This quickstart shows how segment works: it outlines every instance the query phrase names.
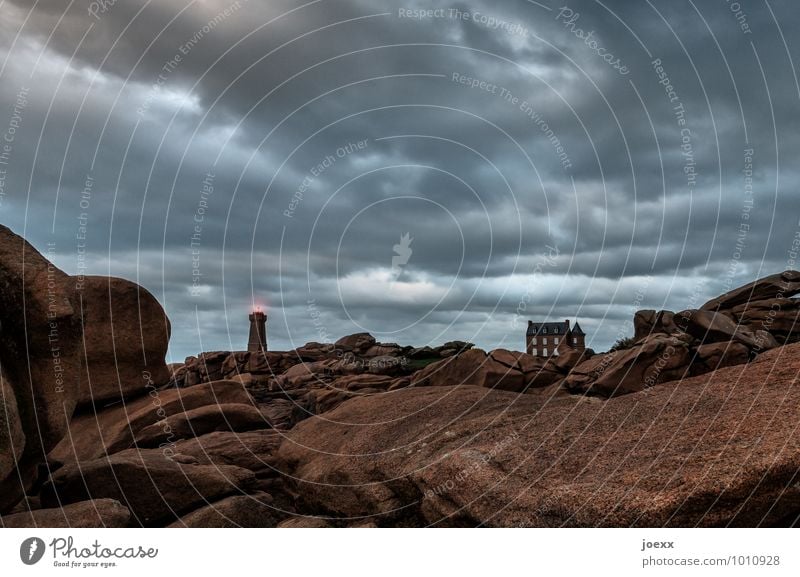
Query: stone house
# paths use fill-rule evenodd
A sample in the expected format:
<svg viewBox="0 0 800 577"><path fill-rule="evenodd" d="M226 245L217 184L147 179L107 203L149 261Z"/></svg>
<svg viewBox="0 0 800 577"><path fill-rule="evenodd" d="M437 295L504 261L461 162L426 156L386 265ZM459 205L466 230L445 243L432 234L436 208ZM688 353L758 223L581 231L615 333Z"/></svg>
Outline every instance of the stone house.
<svg viewBox="0 0 800 577"><path fill-rule="evenodd" d="M526 352L534 356L547 357L560 354L568 350L585 350L585 334L577 321L572 328L568 319L562 322L537 322L529 321L526 333Z"/></svg>

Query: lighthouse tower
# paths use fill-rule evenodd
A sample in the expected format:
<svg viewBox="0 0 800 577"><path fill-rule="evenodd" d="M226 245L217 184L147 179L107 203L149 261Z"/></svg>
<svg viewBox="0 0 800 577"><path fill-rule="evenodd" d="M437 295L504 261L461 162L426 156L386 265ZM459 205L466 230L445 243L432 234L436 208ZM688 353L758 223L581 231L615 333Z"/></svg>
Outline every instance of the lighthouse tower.
<svg viewBox="0 0 800 577"><path fill-rule="evenodd" d="M266 325L267 315L260 310L256 310L249 315L250 325L248 346L247 350L250 352L267 352Z"/></svg>

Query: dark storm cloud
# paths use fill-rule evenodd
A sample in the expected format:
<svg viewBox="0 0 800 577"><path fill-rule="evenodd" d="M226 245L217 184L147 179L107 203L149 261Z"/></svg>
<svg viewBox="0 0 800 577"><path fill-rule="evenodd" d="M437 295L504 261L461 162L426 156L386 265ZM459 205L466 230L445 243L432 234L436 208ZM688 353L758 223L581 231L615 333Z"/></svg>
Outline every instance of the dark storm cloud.
<svg viewBox="0 0 800 577"><path fill-rule="evenodd" d="M462 337L486 346L521 347L520 302L525 302L524 318L579 318L596 349L611 344L637 307L685 308L740 282L782 269L798 225L798 123L797 48L780 37L796 27L798 16L788 1L771 3L777 19L759 2L742 2L738 19L726 3L656 2L505 2L254 2L168 0L71 3L15 1L5 6L0 28L0 128L17 123L0 199L1 220L40 246L56 241L60 265L68 271L127 276L147 286L164 303L174 323L172 353L176 359L201 349L237 348L244 337L243 317L253 301L269 306L271 344L281 348L365 329L386 340L418 344ZM753 195L746 194L744 175L747 148L753 150ZM408 263L392 263L405 233L412 237ZM619 59L627 74L604 62L597 47ZM21 116L13 107L23 87L29 90ZM655 60L659 59L672 90L659 83ZM423 18L408 17L414 9L441 10ZM84 231L87 258L77 252Z"/></svg>

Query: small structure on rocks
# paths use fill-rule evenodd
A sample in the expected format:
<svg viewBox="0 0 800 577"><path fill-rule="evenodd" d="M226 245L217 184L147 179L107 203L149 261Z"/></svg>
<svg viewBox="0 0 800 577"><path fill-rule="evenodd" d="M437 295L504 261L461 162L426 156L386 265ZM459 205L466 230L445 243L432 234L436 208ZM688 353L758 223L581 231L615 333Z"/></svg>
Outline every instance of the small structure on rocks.
<svg viewBox="0 0 800 577"><path fill-rule="evenodd" d="M526 335L526 352L534 356L547 357L574 350L579 351L585 351L585 334L576 320L574 327L570 327L570 322L567 318L564 322L553 322L535 323L529 320Z"/></svg>
<svg viewBox="0 0 800 577"><path fill-rule="evenodd" d="M258 309L249 314L250 325L248 347L248 352L267 352L266 325L267 316L262 310Z"/></svg>

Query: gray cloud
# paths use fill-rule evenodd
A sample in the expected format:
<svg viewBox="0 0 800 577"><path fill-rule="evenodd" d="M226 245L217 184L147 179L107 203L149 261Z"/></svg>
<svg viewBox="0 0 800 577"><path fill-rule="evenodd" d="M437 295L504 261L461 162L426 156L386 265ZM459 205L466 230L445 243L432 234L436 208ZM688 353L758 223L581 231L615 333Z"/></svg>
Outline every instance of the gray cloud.
<svg viewBox="0 0 800 577"><path fill-rule="evenodd" d="M144 283L163 302L174 323L173 359L205 350L240 347L245 337L247 308L256 300L269 306L271 346L285 348L321 338L308 309L315 306L330 338L365 328L386 339L414 345L462 337L486 347L522 347L522 328L514 325L520 301L525 300L524 318L579 318L595 348L604 349L623 332L635 306L682 308L734 285L783 268L798 226L798 84L792 64L800 55L785 35L799 24L789 2L772 2L775 19L764 5L743 2L747 31L724 3L618 2L608 9L592 1L571 2L572 25L556 17L564 4L473 0L429 5L421 2L194 2L187 0L116 2L94 18L87 3L13 1L5 5L0 30L0 132L16 125L0 198L0 219L41 247L56 242L59 265L71 273L116 274ZM407 232L413 239L408 264L392 269L393 248ZM440 18L400 18L400 9L441 9ZM753 149L753 195L745 194L745 149ZM630 70L622 75L594 52L599 46ZM669 96L651 63L659 58L675 92ZM77 258L80 226L86 227L87 260ZM575 37L574 28L593 32L594 45ZM14 114L21 89L28 88L23 114ZM684 108L686 125L678 125L677 104ZM202 192L210 172L214 193ZM555 247L559 256L540 266ZM471 16L452 18L450 8ZM697 171L690 184L685 168Z"/></svg>

